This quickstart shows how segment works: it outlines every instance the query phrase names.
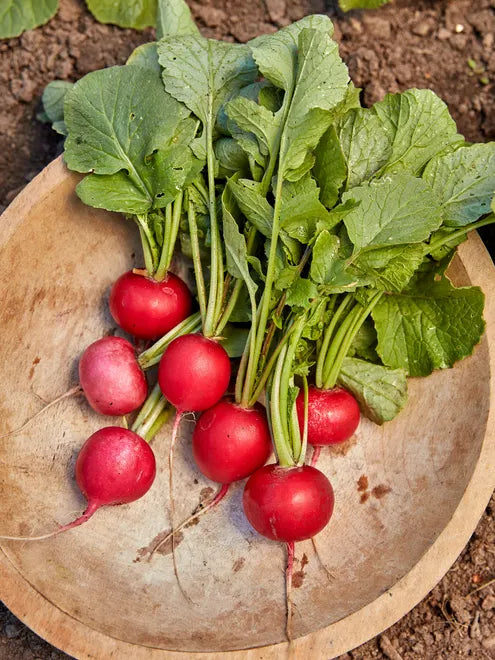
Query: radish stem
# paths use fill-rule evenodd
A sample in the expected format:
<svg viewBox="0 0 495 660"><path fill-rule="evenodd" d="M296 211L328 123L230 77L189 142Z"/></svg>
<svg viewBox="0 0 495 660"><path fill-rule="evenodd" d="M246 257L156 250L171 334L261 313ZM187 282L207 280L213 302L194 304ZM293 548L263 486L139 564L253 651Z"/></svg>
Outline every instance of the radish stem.
<svg viewBox="0 0 495 660"><path fill-rule="evenodd" d="M188 219L193 263L199 303L203 327L206 319L206 291L200 253L197 226L195 212L193 203L189 199L188 206Z"/></svg>

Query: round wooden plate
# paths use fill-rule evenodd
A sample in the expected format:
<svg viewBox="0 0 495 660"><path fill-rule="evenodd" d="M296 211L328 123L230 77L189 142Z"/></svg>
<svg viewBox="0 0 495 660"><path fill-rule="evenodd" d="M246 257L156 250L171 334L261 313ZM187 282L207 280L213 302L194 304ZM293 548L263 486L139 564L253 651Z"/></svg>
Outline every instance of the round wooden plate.
<svg viewBox="0 0 495 660"><path fill-rule="evenodd" d="M495 483L494 355L495 269L478 236L463 244L450 272L456 284L481 284L486 294L487 333L471 358L426 379L410 379L408 407L392 422L380 427L363 420L353 441L336 453L324 452L320 465L334 483L337 508L330 524L316 539L323 567L310 542L298 543L294 597L294 653L299 657L329 658L339 655L384 630L411 609L443 576L466 544L487 503ZM183 597L174 579L170 548L146 562L146 547L169 526L167 488L168 427L153 441L159 467L156 483L146 497L133 504L99 511L87 525L48 541L29 543L3 542L0 551L0 597L17 616L49 642L78 658L181 659L202 651L202 658L285 658L284 547L261 538L245 523L240 504L242 484L236 485L225 502L195 526L186 529L177 547L178 568L189 600ZM0 224L0 326L1 434L16 427L41 407L40 397L48 401L77 383L77 358L87 345L114 327L105 303L110 284L140 256L134 226L118 216L86 207L78 201L74 190L78 179L57 159L29 184L3 215ZM22 433L0 440L0 533L30 535L46 532L73 518L85 505L73 481L74 458L84 439L108 421L97 417L80 398L72 398L49 410ZM178 521L190 513L213 486L195 470L188 440L192 424L184 420L177 453L175 487Z"/></svg>

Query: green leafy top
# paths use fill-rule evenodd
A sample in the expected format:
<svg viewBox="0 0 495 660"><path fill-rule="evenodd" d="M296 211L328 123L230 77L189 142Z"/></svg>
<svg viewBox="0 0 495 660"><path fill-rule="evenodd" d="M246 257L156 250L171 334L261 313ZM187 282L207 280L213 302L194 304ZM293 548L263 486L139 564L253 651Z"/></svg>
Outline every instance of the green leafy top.
<svg viewBox="0 0 495 660"><path fill-rule="evenodd" d="M475 287L455 288L445 273L456 245L474 228L494 221L489 211L495 188L495 144L466 145L444 103L430 90L411 90L389 96L369 109L363 109L332 36L333 28L327 16L313 16L242 46L201 37L182 0L159 1L159 42L137 49L127 65L88 75L65 94L64 118L68 129L65 158L70 168L88 174L77 190L86 203L135 215L142 237L148 271L162 273L180 228L181 242L193 262L204 335L219 338L234 332L236 356L243 350L236 385L236 402L249 407L266 388L272 433L281 465L303 462L307 438L295 418L294 398L314 371L317 387L342 385L354 393L365 413L378 424L392 419L406 403L407 376L422 376L471 354L483 331L483 294ZM249 322L249 333L232 330L233 320Z"/></svg>
<svg viewBox="0 0 495 660"><path fill-rule="evenodd" d="M1 3L0 10L0 39L9 38L19 36L22 32L35 28L44 24L54 16L58 9L58 0L5 0Z"/></svg>
<svg viewBox="0 0 495 660"><path fill-rule="evenodd" d="M86 0L88 8L99 22L116 24L121 27L140 29L155 25L157 9L157 0L134 0L130 2L127 0Z"/></svg>
<svg viewBox="0 0 495 660"><path fill-rule="evenodd" d="M136 66L121 66L97 71L86 76L67 94L65 102L65 119L69 133L65 147L65 162L74 171L93 173L79 185L78 191L84 201L110 210L138 214L166 206L183 186L195 159L187 146L194 136L196 127L187 110L165 92L159 78L152 70Z"/></svg>

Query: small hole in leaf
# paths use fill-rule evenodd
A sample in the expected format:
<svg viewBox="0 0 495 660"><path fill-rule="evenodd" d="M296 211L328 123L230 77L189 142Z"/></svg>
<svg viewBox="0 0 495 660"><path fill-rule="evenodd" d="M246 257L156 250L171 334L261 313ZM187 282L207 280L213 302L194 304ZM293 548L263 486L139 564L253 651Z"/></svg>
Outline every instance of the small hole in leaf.
<svg viewBox="0 0 495 660"><path fill-rule="evenodd" d="M130 115L130 120L132 121L136 117L135 113L131 112Z"/></svg>
<svg viewBox="0 0 495 660"><path fill-rule="evenodd" d="M159 193L155 196L158 198L160 198L164 197L164 193L162 192L163 193Z"/></svg>

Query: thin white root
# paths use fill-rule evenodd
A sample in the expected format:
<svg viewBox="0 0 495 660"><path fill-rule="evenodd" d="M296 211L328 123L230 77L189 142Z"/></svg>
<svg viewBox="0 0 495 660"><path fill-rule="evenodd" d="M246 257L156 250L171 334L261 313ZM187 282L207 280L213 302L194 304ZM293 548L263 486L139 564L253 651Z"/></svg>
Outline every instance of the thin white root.
<svg viewBox="0 0 495 660"><path fill-rule="evenodd" d="M334 581L335 577L330 571L326 565L323 561L320 554L314 537L312 537L311 540L314 552L317 558L320 565L324 570L326 574L329 581Z"/></svg>
<svg viewBox="0 0 495 660"><path fill-rule="evenodd" d="M230 484L223 484L212 499L204 506L187 518L156 544L149 554L148 561L150 561L152 557L160 548L192 522L199 519L202 516L217 505L225 496L229 488Z"/></svg>
<svg viewBox="0 0 495 660"><path fill-rule="evenodd" d="M174 422L172 433L171 443L169 453L169 492L170 514L172 529L174 529L175 512L175 503L173 493L173 471L174 451L178 433L180 422L182 418L182 414L177 410ZM192 600L186 592L181 582L176 559L175 544L175 535L173 532L172 537L172 554L174 573L180 590L185 599L191 603L193 602Z"/></svg>
<svg viewBox="0 0 495 660"><path fill-rule="evenodd" d="M84 393L80 385L77 385L44 406L41 410L36 413L25 422L19 427L8 432L0 436L0 440L9 437L22 431L31 423L45 412L50 408L61 401L72 396L78 395Z"/></svg>

